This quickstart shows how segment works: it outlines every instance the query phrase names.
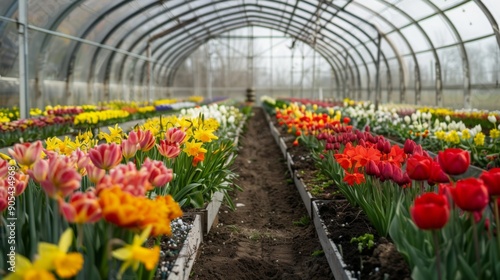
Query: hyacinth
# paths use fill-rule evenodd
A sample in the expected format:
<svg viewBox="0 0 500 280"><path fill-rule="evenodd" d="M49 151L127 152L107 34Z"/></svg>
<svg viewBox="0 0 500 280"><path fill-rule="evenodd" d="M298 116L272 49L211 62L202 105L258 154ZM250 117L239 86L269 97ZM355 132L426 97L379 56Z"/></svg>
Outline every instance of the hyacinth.
<svg viewBox="0 0 500 280"><path fill-rule="evenodd" d="M155 200L151 200L143 196L137 197L123 191L120 188L115 187L102 190L99 194L99 203L102 209L102 214L104 219L118 226L125 228L137 228L144 229L152 225L152 230L151 235L156 236L164 234L171 235L170 221L174 219L182 216L182 211L178 203L174 201L170 195L164 196L157 196Z"/></svg>

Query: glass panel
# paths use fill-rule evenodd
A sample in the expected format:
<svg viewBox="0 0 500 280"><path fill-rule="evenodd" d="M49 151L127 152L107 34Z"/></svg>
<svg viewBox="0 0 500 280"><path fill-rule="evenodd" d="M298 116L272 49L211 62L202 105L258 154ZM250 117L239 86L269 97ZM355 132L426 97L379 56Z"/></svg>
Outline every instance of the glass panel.
<svg viewBox="0 0 500 280"><path fill-rule="evenodd" d="M400 27L406 25L410 23L410 19L406 17L399 11L393 8L387 8L379 12L380 16L384 17L391 22L397 27Z"/></svg>
<svg viewBox="0 0 500 280"><path fill-rule="evenodd" d="M465 44L470 66L471 83L474 84L484 86L491 86L498 83L498 79L500 74L500 56L499 54L500 50L494 37L489 37L485 39Z"/></svg>
<svg viewBox="0 0 500 280"><path fill-rule="evenodd" d="M2 3L2 5L0 5L0 15L2 15L6 17L12 17L14 14L15 12L17 15L17 0L3 0ZM0 23L1 25L1 21L0 19Z"/></svg>
<svg viewBox="0 0 500 280"><path fill-rule="evenodd" d="M493 31L490 24L488 20L478 6L475 3L471 2L454 9L447 12L446 13L457 29L461 36L464 41L490 34L492 34Z"/></svg>
<svg viewBox="0 0 500 280"><path fill-rule="evenodd" d="M482 0L483 3L488 9L495 19L498 25L499 22L500 24L500 8L499 4L497 0Z"/></svg>
<svg viewBox="0 0 500 280"><path fill-rule="evenodd" d="M431 2L435 5L441 10L445 10L445 9L458 4L467 2L469 0L449 0L445 1L441 0L433 0L429 1Z"/></svg>
<svg viewBox="0 0 500 280"><path fill-rule="evenodd" d="M10 107L15 105L19 105L19 77L18 46L17 27L15 23L9 23L0 21L2 24L4 34L3 35L0 47L0 107Z"/></svg>
<svg viewBox="0 0 500 280"><path fill-rule="evenodd" d="M442 70L441 76L443 81L443 88L452 85L458 85L462 86L464 78L463 75L463 67L462 62L460 54L458 47L452 47L443 49L437 51L439 57Z"/></svg>
<svg viewBox="0 0 500 280"><path fill-rule="evenodd" d="M409 48L407 43L405 42L403 38L399 33L395 32L394 32L387 35L388 39L392 41L392 42L398 50L400 55L405 55L410 53L410 48Z"/></svg>
<svg viewBox="0 0 500 280"><path fill-rule="evenodd" d="M433 43L435 48L443 46L452 44L456 42L456 39L451 31L450 27L448 25L442 18L439 14L428 19L421 21L420 24L426 32L431 39Z"/></svg>
<svg viewBox="0 0 500 280"><path fill-rule="evenodd" d="M417 20L435 13L434 9L429 6L426 2L427 1L404 0L399 2L395 5L413 18Z"/></svg>
<svg viewBox="0 0 500 280"><path fill-rule="evenodd" d="M414 52L416 52L430 49L430 45L425 37L422 33L415 25L412 25L405 28L401 29L401 33L405 36L411 45L413 49Z"/></svg>

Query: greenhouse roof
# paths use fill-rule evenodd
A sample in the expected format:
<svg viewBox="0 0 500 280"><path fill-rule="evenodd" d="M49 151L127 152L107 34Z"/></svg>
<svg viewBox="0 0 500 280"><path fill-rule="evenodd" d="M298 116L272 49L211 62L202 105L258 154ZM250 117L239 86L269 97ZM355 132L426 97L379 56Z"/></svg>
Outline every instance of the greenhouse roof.
<svg viewBox="0 0 500 280"><path fill-rule="evenodd" d="M311 46L326 59L335 73L343 73L347 69L354 76L367 75L368 80L375 79L374 70L382 65L387 71L400 72L396 75L402 85L412 79L418 102L421 83L420 68L429 66L426 60L430 56L434 62L436 99L439 105L441 96L444 53L453 55L460 63L464 94L467 99L475 83L471 78L471 56L468 47L477 42L482 45L500 46L500 32L497 24L500 19L500 5L498 0L391 0L275 1L253 0L229 1L189 1L175 0L169 1L147 0L134 1L90 0L27 0L28 53L30 57L28 65L30 77L36 80L52 79L77 81L87 83L97 80L107 83L113 81L120 83L129 77L130 69L137 68L145 70L150 60L154 65L152 71L167 78L196 50L209 40L229 31L248 26L257 26L281 31L294 41L300 41ZM20 12L19 5L26 1L4 0L0 6L0 73L3 77L16 76L11 72L17 72L18 35ZM415 67L415 77L409 77L409 66Z"/></svg>

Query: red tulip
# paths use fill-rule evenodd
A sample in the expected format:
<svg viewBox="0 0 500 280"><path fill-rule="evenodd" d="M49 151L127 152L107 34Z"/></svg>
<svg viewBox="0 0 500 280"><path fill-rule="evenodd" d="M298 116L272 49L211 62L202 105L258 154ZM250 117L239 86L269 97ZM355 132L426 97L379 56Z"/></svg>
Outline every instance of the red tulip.
<svg viewBox="0 0 500 280"><path fill-rule="evenodd" d="M445 196L431 192L430 193L426 193L420 196L415 199L414 204L410 209L411 215L414 222L420 229L427 230L433 230L440 229L445 226L449 218L449 207L448 202Z"/></svg>
<svg viewBox="0 0 500 280"><path fill-rule="evenodd" d="M407 163L406 169L409 177L414 180L426 180L430 178L431 169L431 165L432 159L428 157L416 154L415 153L412 157L408 158Z"/></svg>
<svg viewBox="0 0 500 280"><path fill-rule="evenodd" d="M101 219L102 215L102 211L97 198L93 191L88 191L84 193L78 191L72 194L68 204L64 200L60 199L59 202L61 214L65 217L68 222L81 224L86 223L92 223L96 222Z"/></svg>
<svg viewBox="0 0 500 280"><path fill-rule="evenodd" d="M344 117L343 119L343 123L347 125L351 120L349 117Z"/></svg>
<svg viewBox="0 0 500 280"><path fill-rule="evenodd" d="M438 162L445 173L452 175L458 175L462 174L466 172L470 164L470 155L468 151L456 148L449 148L445 150L438 153Z"/></svg>
<svg viewBox="0 0 500 280"><path fill-rule="evenodd" d="M456 186L453 192L452 191L453 198L457 206L461 208L462 210L474 212L475 211L482 211L489 201L488 190L484 184L482 180L474 178L469 178L460 180L456 181Z"/></svg>
<svg viewBox="0 0 500 280"><path fill-rule="evenodd" d="M380 171L377 165L374 160L369 160L366 166L365 167L365 171L367 175L378 176L376 177L380 176Z"/></svg>
<svg viewBox="0 0 500 280"><path fill-rule="evenodd" d="M414 150L417 145L413 140L409 139L407 139L404 144L404 152L407 154L413 154Z"/></svg>
<svg viewBox="0 0 500 280"><path fill-rule="evenodd" d="M443 170L442 170L440 165L436 161L432 161L431 164L431 170L430 177L428 181L429 184L432 185L436 183L447 183L449 182L449 178Z"/></svg>
<svg viewBox="0 0 500 280"><path fill-rule="evenodd" d="M500 195L500 168L494 168L490 170L482 173L480 177L483 181L487 188L490 196L496 196Z"/></svg>
<svg viewBox="0 0 500 280"><path fill-rule="evenodd" d="M102 144L90 149L88 153L91 160L93 164L97 167L105 170L109 170L119 164L122 158L122 153L120 148L121 147L114 143L109 144Z"/></svg>

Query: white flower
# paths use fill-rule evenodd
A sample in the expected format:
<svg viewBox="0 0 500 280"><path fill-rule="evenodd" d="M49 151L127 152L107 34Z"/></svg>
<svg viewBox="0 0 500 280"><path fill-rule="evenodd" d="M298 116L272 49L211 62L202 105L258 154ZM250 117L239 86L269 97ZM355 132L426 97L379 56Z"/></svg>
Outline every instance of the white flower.
<svg viewBox="0 0 500 280"><path fill-rule="evenodd" d="M418 119L418 115L415 113L411 115L411 119L414 121L416 121Z"/></svg>
<svg viewBox="0 0 500 280"><path fill-rule="evenodd" d="M496 117L493 115L489 115L488 118L489 121L494 124L495 122L496 124Z"/></svg>
<svg viewBox="0 0 500 280"><path fill-rule="evenodd" d="M404 119L404 121L408 124L410 124L411 120L409 116L405 116Z"/></svg>
<svg viewBox="0 0 500 280"><path fill-rule="evenodd" d="M423 128L426 129L430 126L429 125L428 123L423 123Z"/></svg>
<svg viewBox="0 0 500 280"><path fill-rule="evenodd" d="M448 114L445 118L446 122L450 122L451 119L449 115Z"/></svg>

